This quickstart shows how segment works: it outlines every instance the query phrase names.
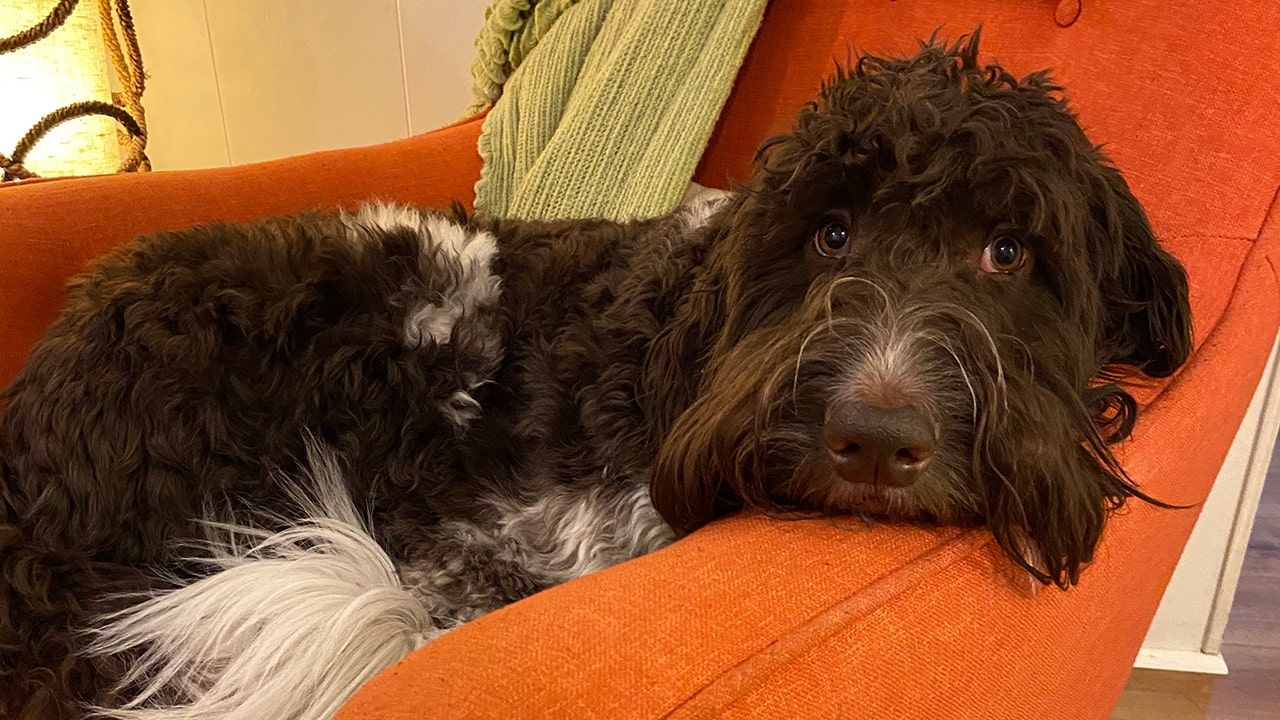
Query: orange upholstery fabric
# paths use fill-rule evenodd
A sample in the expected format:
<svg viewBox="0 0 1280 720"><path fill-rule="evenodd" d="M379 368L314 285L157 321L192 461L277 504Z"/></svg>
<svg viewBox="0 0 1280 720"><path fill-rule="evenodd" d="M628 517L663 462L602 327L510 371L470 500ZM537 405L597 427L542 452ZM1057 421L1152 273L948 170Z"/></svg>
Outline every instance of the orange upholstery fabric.
<svg viewBox="0 0 1280 720"><path fill-rule="evenodd" d="M430 718L1105 718L1117 695L1197 513L1132 505L1114 521L1081 587L1024 597L1002 580L1004 563L983 531L875 526L836 520L782 522L744 516L717 523L663 551L532 597L443 636L373 680L344 708L343 720ZM938 25L953 36L984 23L984 53L1021 72L1053 65L1095 140L1104 141L1149 210L1158 233L1190 268L1198 349L1187 367L1166 385L1147 390L1148 410L1122 455L1134 477L1156 495L1174 502L1198 503L1206 495L1256 383L1280 321L1280 290L1273 264L1280 246L1280 104L1280 8L1262 0L1234 3L1084 0L1074 23L1076 0L953 2L946 0L773 0L696 178L709 186L744 177L758 141L787 127L787 120L849 48L902 53ZM61 284L89 258L139 232L217 218L241 219L313 206L348 205L373 196L432 204L469 196L479 170L473 147L480 123L473 121L405 141L232 169L26 184L0 190L0 377L7 381L61 303Z"/></svg>

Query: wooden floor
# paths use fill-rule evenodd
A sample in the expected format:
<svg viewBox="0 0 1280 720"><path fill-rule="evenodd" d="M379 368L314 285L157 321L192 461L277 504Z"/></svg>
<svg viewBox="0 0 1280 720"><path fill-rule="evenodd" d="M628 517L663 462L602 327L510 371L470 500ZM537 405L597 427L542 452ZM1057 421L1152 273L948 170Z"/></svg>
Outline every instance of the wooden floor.
<svg viewBox="0 0 1280 720"><path fill-rule="evenodd" d="M1280 720L1280 449L1279 445L1269 471L1226 630L1222 652L1230 673L1225 677L1147 670L1134 670L1111 720Z"/></svg>

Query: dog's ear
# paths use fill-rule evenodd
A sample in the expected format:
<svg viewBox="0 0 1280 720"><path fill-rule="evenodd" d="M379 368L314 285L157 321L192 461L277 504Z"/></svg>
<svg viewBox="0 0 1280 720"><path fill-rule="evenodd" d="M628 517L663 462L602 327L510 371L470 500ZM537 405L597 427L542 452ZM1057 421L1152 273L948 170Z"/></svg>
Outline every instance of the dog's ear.
<svg viewBox="0 0 1280 720"><path fill-rule="evenodd" d="M710 379L693 403L680 414L662 440L650 473L651 500L656 511L680 534L690 532L718 517L751 506L761 507L767 505L759 467L757 415L754 400L758 391L750 371L753 346L749 343L734 349L732 357L724 362L724 372L710 371Z"/></svg>
<svg viewBox="0 0 1280 720"><path fill-rule="evenodd" d="M1129 493L1124 484L1082 445L1064 449L1064 456L1056 463L1030 463L1027 467L1006 476L1008 483L1016 483L1016 489L1005 483L995 488L986 521L999 545L1013 562L1039 581L1066 589L1078 582L1080 571L1092 560L1110 510L1118 506Z"/></svg>
<svg viewBox="0 0 1280 720"><path fill-rule="evenodd" d="M1074 403L1064 404L1053 399L1073 391L1063 379L1031 382L1026 378L1010 377L1009 415L1021 421L980 428L976 444L984 450L985 466L979 476L986 486L984 517L997 542L1013 562L1039 581L1065 588L1078 583L1080 571L1093 559L1108 516L1132 497L1160 507L1172 507L1144 493L1127 475L1109 447L1117 435L1126 435L1136 413L1131 396L1113 385L1090 388Z"/></svg>
<svg viewBox="0 0 1280 720"><path fill-rule="evenodd" d="M736 469L724 466L725 451L719 445L727 441L721 434L729 409L703 397L681 414L661 445L650 474L650 494L653 507L666 522L681 535L691 532L720 516L743 507L730 486Z"/></svg>
<svg viewBox="0 0 1280 720"><path fill-rule="evenodd" d="M1144 212L1119 172L1108 167L1101 176L1093 211L1111 251L1100 255L1105 265L1100 285L1102 290L1104 363L1134 366L1152 378L1169 376L1184 363L1191 350L1192 339L1187 277L1182 265L1157 243Z"/></svg>
<svg viewBox="0 0 1280 720"><path fill-rule="evenodd" d="M696 430L685 423L677 422L674 431L663 444L650 474L650 496L653 507L668 525L680 535L686 534L711 521L716 515L715 507L720 483L714 468L700 465L699 459L706 457L701 454Z"/></svg>

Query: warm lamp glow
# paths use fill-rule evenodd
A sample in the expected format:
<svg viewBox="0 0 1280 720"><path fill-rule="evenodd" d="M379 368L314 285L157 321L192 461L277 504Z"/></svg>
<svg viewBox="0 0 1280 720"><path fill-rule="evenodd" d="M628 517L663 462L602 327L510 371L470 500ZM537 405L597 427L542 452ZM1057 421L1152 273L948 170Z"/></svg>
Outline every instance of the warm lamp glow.
<svg viewBox="0 0 1280 720"><path fill-rule="evenodd" d="M63 25L46 38L0 57L0 152L10 153L21 136L42 116L72 102L86 100L111 101L108 59L104 46L96 2L80 2ZM43 176L102 174L116 172L121 160L117 126L109 117L89 116L71 120L55 128L35 146L23 162L26 167ZM0 0L0 37L7 37L41 22L55 4L52 0Z"/></svg>

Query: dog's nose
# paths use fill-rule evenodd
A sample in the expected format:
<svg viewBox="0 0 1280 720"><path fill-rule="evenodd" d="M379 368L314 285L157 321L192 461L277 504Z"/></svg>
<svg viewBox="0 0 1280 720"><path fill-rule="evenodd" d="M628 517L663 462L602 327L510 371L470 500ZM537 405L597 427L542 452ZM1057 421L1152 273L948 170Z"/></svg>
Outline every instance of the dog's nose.
<svg viewBox="0 0 1280 720"><path fill-rule="evenodd" d="M834 406L824 426L824 440L833 469L845 481L899 487L911 485L930 463L936 451L936 438L931 424L919 409L909 404L886 408L859 401L851 401Z"/></svg>

